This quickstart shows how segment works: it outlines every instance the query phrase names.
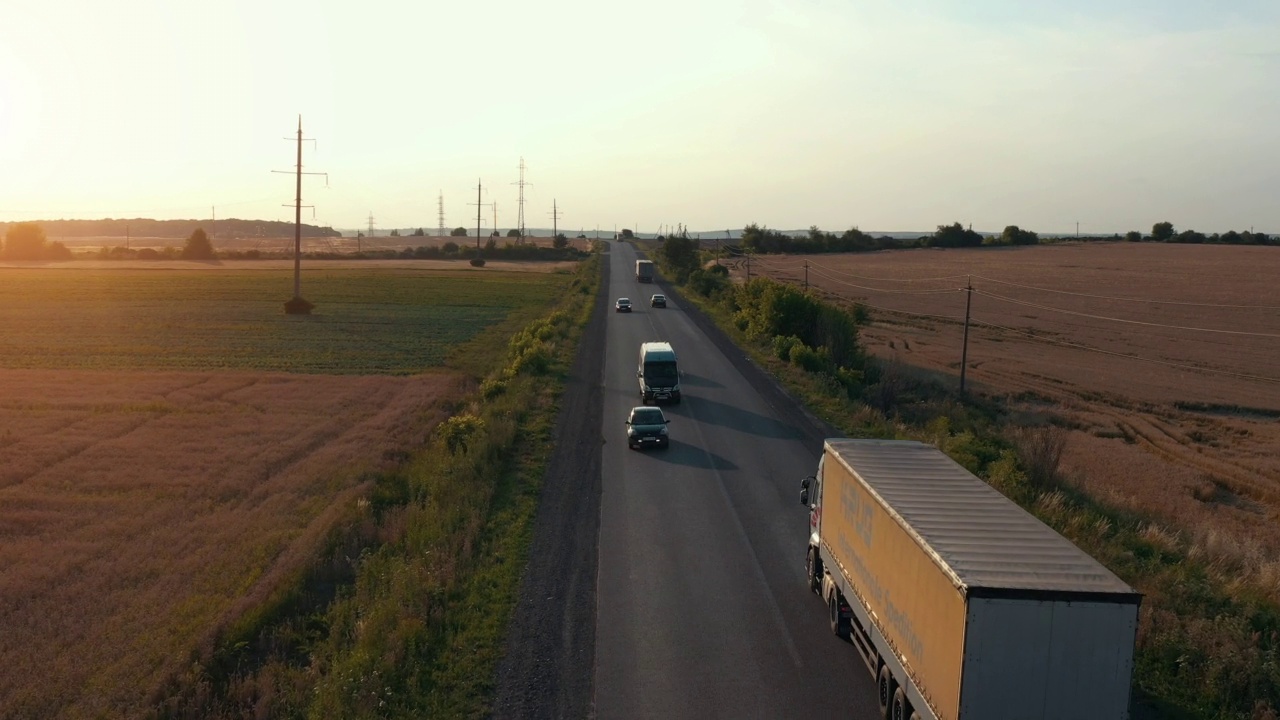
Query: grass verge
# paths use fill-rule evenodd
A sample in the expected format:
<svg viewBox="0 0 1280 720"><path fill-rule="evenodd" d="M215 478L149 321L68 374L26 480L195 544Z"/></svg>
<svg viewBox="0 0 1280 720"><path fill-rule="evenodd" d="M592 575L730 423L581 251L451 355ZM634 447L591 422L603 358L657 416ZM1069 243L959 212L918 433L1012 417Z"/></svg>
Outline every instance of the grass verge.
<svg viewBox="0 0 1280 720"><path fill-rule="evenodd" d="M193 659L192 668L156 699L156 715L171 717L481 717L486 713L508 618L514 607L543 471L550 454L556 405L578 339L589 315L599 276L599 255L583 263L552 311L508 338L504 352L492 355L477 391L434 431L426 446L410 451L399 470L376 476L372 493L355 505L330 539L329 553L271 601L227 628L213 648ZM478 350L470 355L473 368L483 365Z"/></svg>

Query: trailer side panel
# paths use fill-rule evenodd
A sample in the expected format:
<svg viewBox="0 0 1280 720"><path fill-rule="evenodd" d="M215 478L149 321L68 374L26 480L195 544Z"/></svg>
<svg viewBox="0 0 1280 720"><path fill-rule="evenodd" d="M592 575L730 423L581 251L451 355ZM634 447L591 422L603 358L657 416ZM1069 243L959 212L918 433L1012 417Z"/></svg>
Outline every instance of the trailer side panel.
<svg viewBox="0 0 1280 720"><path fill-rule="evenodd" d="M933 559L885 509L862 481L841 461L832 462L830 455L823 469L823 499L822 542L858 596L849 602L861 602L922 695L926 698L939 720L958 720L965 623L965 599Z"/></svg>

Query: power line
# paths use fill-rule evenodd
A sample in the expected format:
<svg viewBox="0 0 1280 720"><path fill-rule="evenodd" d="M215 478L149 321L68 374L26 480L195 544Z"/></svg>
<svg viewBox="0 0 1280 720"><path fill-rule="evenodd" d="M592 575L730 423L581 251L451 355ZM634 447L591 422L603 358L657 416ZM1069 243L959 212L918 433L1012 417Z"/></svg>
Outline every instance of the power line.
<svg viewBox="0 0 1280 720"><path fill-rule="evenodd" d="M935 294L954 293L960 290L956 288L922 290L894 290L862 286L835 278L818 271L816 265L810 265L810 269L814 274L836 283L854 288L886 294L899 294L922 295Z"/></svg>
<svg viewBox="0 0 1280 720"><path fill-rule="evenodd" d="M1251 309L1280 310L1280 306L1203 303L1180 301L1173 301L1111 296L1076 292L1039 287L975 275L975 279L1031 290L1074 296L1125 302L1160 304L1184 306L1241 309Z"/></svg>
<svg viewBox="0 0 1280 720"><path fill-rule="evenodd" d="M1178 326L1105 316L1062 309L1010 298L974 289L980 295L1002 301L1047 311L1107 321L1178 330L1215 333L1233 335L1280 339L1280 334L1264 333L1184 326Z"/></svg>
<svg viewBox="0 0 1280 720"><path fill-rule="evenodd" d="M1179 363L1112 351L1072 342L1045 337L1029 332L985 322L975 319L973 323L1025 336L1039 342L1073 348L1096 353L1194 371L1228 376L1244 379L1273 383L1280 383L1280 378L1272 378Z"/></svg>
<svg viewBox="0 0 1280 720"><path fill-rule="evenodd" d="M879 277L863 276L822 265L816 262L810 261L811 267L820 267L834 273L860 280L879 282L938 282L950 280L966 279L967 275L958 275L922 278L901 278Z"/></svg>

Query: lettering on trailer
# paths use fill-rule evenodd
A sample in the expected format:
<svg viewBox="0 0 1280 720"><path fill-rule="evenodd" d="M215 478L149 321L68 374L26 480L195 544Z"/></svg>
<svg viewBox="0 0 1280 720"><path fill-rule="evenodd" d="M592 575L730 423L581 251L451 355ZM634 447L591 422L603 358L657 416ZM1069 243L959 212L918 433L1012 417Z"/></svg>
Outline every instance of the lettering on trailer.
<svg viewBox="0 0 1280 720"><path fill-rule="evenodd" d="M875 511L869 499L864 496L853 483L848 483L843 486L841 494L844 515L846 520L854 530L862 541L866 550L870 550L873 543L873 523Z"/></svg>
<svg viewBox="0 0 1280 720"><path fill-rule="evenodd" d="M863 494L855 484L849 483L843 487L841 493L841 512L864 547L854 548L847 534L840 534L838 542L843 557L851 562L861 591L867 594L866 600L877 615L882 611L884 621L896 631L897 636L906 647L899 649L908 651L918 662L923 662L925 647L919 636L915 632L911 616L894 603L891 592L882 586L879 579L865 563L863 557L871 553L873 542L873 526L876 515L871 499Z"/></svg>

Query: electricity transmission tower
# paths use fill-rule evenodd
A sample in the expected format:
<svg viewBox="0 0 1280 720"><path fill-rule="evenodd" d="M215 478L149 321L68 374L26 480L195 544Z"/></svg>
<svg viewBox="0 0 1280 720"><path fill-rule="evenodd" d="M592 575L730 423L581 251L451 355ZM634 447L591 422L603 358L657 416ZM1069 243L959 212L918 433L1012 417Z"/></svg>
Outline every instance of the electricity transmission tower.
<svg viewBox="0 0 1280 720"><path fill-rule="evenodd" d="M517 184L519 189L518 202L518 220L517 225L519 236L519 242L523 243L525 235L524 202L524 188L528 185L533 185L525 181L525 174L527 167L522 156L519 165L519 181L513 184Z"/></svg>
<svg viewBox="0 0 1280 720"><path fill-rule="evenodd" d="M438 201L438 236L446 236L444 209L443 200L443 194L440 190Z"/></svg>
<svg viewBox="0 0 1280 720"><path fill-rule="evenodd" d="M302 145L304 140L300 115L299 114L296 134L296 163L294 171L272 171L279 173L293 172L296 178L295 189L295 201L293 205L295 212L294 275L294 291L292 299L285 303L285 313L290 314L309 314L315 306L301 297L300 290L300 264L302 189L302 175L324 175L328 182L328 174L321 172L302 172ZM289 141L295 138L284 138Z"/></svg>

